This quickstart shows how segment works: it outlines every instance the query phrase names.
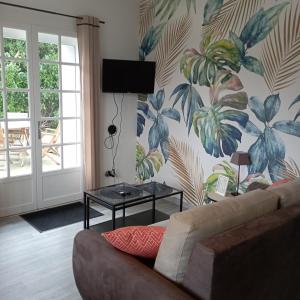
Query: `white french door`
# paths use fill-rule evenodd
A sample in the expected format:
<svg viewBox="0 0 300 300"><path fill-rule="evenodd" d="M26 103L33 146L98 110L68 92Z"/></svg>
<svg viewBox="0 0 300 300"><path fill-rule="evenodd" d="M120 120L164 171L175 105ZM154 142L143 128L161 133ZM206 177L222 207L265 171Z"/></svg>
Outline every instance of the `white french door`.
<svg viewBox="0 0 300 300"><path fill-rule="evenodd" d="M79 61L77 42L76 37L50 33L43 30L37 30L34 35L38 39L36 51L38 58L38 64L35 64L35 72L37 77L35 90L37 102L36 109L36 119L38 120L37 155L38 174L37 180L38 207L42 208L75 200L81 197L81 171L80 167L81 163L80 153L81 147L80 142L81 138L80 121L80 84Z"/></svg>
<svg viewBox="0 0 300 300"><path fill-rule="evenodd" d="M0 68L1 72L0 81L0 216L24 212L74 201L81 198L82 188L81 159L81 125L79 65L76 36L71 34L64 34L31 27L11 26L5 25L0 27Z"/></svg>

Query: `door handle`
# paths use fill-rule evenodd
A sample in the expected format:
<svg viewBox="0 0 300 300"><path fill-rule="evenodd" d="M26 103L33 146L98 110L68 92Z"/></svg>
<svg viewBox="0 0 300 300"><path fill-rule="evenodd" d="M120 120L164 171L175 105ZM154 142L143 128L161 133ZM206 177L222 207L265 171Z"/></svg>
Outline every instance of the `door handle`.
<svg viewBox="0 0 300 300"><path fill-rule="evenodd" d="M38 121L38 138L40 141L42 137L41 126L41 121Z"/></svg>

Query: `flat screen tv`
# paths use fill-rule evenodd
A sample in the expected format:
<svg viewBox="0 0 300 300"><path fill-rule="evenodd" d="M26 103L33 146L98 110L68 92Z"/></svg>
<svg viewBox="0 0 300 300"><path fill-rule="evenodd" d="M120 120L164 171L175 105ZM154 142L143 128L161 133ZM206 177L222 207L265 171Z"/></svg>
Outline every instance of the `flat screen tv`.
<svg viewBox="0 0 300 300"><path fill-rule="evenodd" d="M150 94L154 93L155 73L155 62L135 61L123 60L103 59L102 86L102 91L109 93L131 93Z"/></svg>

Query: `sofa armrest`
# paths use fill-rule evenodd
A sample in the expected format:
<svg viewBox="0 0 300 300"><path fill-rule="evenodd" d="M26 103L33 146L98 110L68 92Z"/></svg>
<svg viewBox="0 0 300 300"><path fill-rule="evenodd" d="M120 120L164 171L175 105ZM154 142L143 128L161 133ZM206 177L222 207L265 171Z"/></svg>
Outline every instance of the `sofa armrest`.
<svg viewBox="0 0 300 300"><path fill-rule="evenodd" d="M300 277L300 205L277 211L227 231L197 244L193 251L183 283L185 287L190 293L198 296L205 300L254 300L271 300L300 299L300 287L298 281Z"/></svg>
<svg viewBox="0 0 300 300"><path fill-rule="evenodd" d="M73 251L73 270L77 286L84 300L101 300L106 299L125 300L138 299L149 300L151 299L172 300L176 299L185 300L195 299L173 283L142 263L134 257L118 250L113 247L98 233L92 230L86 230L78 233L75 237Z"/></svg>

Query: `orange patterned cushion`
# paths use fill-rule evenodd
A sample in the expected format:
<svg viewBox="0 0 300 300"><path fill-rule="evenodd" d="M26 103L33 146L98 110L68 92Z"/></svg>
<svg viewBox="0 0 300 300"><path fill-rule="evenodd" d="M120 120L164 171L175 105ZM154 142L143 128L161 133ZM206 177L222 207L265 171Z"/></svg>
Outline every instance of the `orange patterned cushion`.
<svg viewBox="0 0 300 300"><path fill-rule="evenodd" d="M287 179L283 179L281 180L280 180L276 182L273 183L272 186L275 187L279 186L285 183L287 183L291 180Z"/></svg>
<svg viewBox="0 0 300 300"><path fill-rule="evenodd" d="M103 237L116 248L124 252L137 256L148 258L155 258L157 255L159 247L163 238L163 235L166 229L165 227L153 226L128 226L130 227L125 227L108 232L102 234Z"/></svg>

